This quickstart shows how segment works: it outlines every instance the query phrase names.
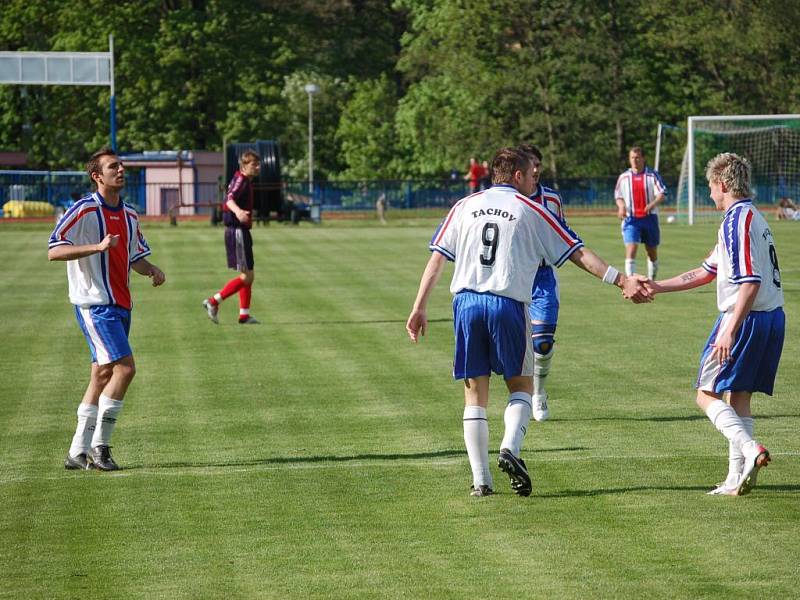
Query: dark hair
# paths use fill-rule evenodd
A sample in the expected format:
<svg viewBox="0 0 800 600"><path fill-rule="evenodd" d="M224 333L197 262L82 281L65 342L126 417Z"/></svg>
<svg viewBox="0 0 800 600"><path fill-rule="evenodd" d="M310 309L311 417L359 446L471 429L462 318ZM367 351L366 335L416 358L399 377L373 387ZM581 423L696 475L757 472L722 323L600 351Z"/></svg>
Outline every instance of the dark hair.
<svg viewBox="0 0 800 600"><path fill-rule="evenodd" d="M541 162L543 159L543 155L540 149L535 145L527 143L519 144L519 150L527 154L535 156Z"/></svg>
<svg viewBox="0 0 800 600"><path fill-rule="evenodd" d="M109 147L104 147L92 154L86 164L86 170L93 183L94 181L92 178L92 173L101 173L100 160L103 156L117 156L116 151Z"/></svg>
<svg viewBox="0 0 800 600"><path fill-rule="evenodd" d="M492 183L497 184L512 183L515 171L525 171L530 165L532 161L529 155L516 148L508 147L498 150L493 159L491 168L492 174Z"/></svg>
<svg viewBox="0 0 800 600"><path fill-rule="evenodd" d="M635 152L641 154L644 158L645 154L641 146L633 146L629 148L629 154Z"/></svg>

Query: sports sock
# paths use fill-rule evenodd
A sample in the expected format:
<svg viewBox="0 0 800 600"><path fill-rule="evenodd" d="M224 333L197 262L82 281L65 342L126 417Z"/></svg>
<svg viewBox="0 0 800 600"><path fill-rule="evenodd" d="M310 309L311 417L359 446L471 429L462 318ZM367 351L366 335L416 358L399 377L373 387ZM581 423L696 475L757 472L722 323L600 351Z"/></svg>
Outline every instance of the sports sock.
<svg viewBox="0 0 800 600"><path fill-rule="evenodd" d="M533 393L533 395L541 395L546 394L545 385L546 378L549 373L551 365L551 361L554 353L554 345L547 354L534 353Z"/></svg>
<svg viewBox="0 0 800 600"><path fill-rule="evenodd" d="M627 277L635 273L636 263L635 259L625 259L625 271Z"/></svg>
<svg viewBox="0 0 800 600"><path fill-rule="evenodd" d="M487 485L492 488L492 478L489 468L488 446L489 436L488 420L485 408L478 406L465 406L463 419L464 437L473 476L473 486Z"/></svg>
<svg viewBox="0 0 800 600"><path fill-rule="evenodd" d="M90 447L91 440L96 427L98 406L85 403L81 403L78 407L77 412L77 426L69 451L69 455L74 458L81 454L87 453Z"/></svg>
<svg viewBox="0 0 800 600"><path fill-rule="evenodd" d="M226 283L225 285L219 293L220 298L219 301L226 299L234 294L240 290L244 284L241 278L238 276Z"/></svg>
<svg viewBox="0 0 800 600"><path fill-rule="evenodd" d="M659 261L657 260L654 261L648 260L648 278L653 279L657 276Z"/></svg>
<svg viewBox="0 0 800 600"><path fill-rule="evenodd" d="M505 431L501 447L510 450L514 456L519 456L524 438L525 437L532 413L532 404L531 395L524 392L515 392L510 395L504 415Z"/></svg>
<svg viewBox="0 0 800 600"><path fill-rule="evenodd" d="M740 447L736 446L733 442L729 442L729 469L726 482L729 486L736 485L743 469L744 461L744 456ZM740 417L745 430L752 439L754 430L752 417Z"/></svg>
<svg viewBox="0 0 800 600"><path fill-rule="evenodd" d="M223 299L221 293L217 292L212 296L208 298L209 303L213 306L218 306Z"/></svg>
<svg viewBox="0 0 800 600"><path fill-rule="evenodd" d="M243 285L239 290L240 312L240 320L246 319L249 314L249 309L251 301L252 287L251 285Z"/></svg>
<svg viewBox="0 0 800 600"><path fill-rule="evenodd" d="M124 403L120 400L114 400L103 394L99 399L99 406L97 418L97 425L91 441L92 448L102 445L109 445L111 436L113 432L119 412L120 412Z"/></svg>
<svg viewBox="0 0 800 600"><path fill-rule="evenodd" d="M722 400L714 400L709 405L706 411L708 417L712 423L726 438L730 442L741 451L742 445L748 442L752 442L752 437L746 430L742 420L730 406Z"/></svg>

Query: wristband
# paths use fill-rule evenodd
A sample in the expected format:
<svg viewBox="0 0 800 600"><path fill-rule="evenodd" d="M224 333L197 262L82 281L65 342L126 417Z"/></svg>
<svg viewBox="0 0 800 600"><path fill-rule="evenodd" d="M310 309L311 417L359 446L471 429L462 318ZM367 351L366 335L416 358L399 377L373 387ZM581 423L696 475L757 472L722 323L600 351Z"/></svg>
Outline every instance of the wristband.
<svg viewBox="0 0 800 600"><path fill-rule="evenodd" d="M618 275L619 275L619 271L615 268L609 265L602 279L603 282L611 285L615 285L616 280Z"/></svg>

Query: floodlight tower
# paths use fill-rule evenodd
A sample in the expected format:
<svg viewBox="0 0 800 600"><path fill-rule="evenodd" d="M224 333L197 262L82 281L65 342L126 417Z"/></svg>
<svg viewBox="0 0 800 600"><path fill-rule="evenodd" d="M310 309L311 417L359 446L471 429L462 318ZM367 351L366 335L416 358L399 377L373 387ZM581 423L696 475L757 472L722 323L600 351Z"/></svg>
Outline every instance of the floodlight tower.
<svg viewBox="0 0 800 600"><path fill-rule="evenodd" d="M316 83L309 83L305 85L305 91L308 95L308 179L310 202L313 205L313 96L321 90Z"/></svg>

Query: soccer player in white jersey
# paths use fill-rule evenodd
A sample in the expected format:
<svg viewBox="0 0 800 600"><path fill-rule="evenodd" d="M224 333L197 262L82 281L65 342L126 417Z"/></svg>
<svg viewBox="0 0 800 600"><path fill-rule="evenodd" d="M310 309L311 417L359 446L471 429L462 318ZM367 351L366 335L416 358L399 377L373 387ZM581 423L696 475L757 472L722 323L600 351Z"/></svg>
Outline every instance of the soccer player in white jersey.
<svg viewBox="0 0 800 600"><path fill-rule="evenodd" d="M89 384L77 411L78 424L64 464L66 469L95 469L113 471L119 468L110 453L110 439L123 404L124 395L135 374L135 364L128 340L132 306L129 285L129 269L151 278L153 287L165 282L165 273L145 259L151 252L140 230L138 215L133 208L122 202L119 194L124 185L124 167L114 151L105 147L91 156L86 169L97 191L80 199L60 219L50 237L48 259L67 262L70 301L73 305L78 322L89 346L92 359Z"/></svg>
<svg viewBox="0 0 800 600"><path fill-rule="evenodd" d="M709 493L716 495L745 495L755 486L758 470L770 461L769 453L765 447L753 439L754 426L750 403L753 392L762 392L771 395L784 340L785 319L782 307L784 303L778 261L773 238L766 221L750 199L751 166L747 160L732 153L722 153L708 163L706 172L711 197L718 210L725 211L716 246L700 267L669 279L648 284L653 294L691 289L717 280L717 302L720 313L702 353L697 384L697 404L729 442L729 471L726 480ZM722 399L725 392L729 392L729 404Z"/></svg>
<svg viewBox="0 0 800 600"><path fill-rule="evenodd" d="M550 371L551 363L555 351L554 336L557 326L560 303L558 278L555 267L543 261L538 268L532 287L531 301L528 307L528 312L532 328L532 340L534 352L533 383L533 418L537 421L546 421L549 417L548 395L545 388L545 381ZM540 184L542 153L537 146L530 144L522 144L520 149L533 157L534 167L534 190L531 200L545 207L562 221L566 223L561 196L556 191Z"/></svg>
<svg viewBox="0 0 800 600"><path fill-rule="evenodd" d="M639 278L627 278L585 247L578 236L540 205L529 200L534 188L534 166L530 156L514 148L499 150L492 163L492 188L465 197L455 204L434 235L430 245L432 254L423 273L418 291L406 328L411 341L417 342L427 329L427 303L448 259L456 262L450 289L453 294L454 325L456 342L453 376L464 380L465 406L463 421L465 442L473 476L472 495L483 496L493 494L493 484L489 466L489 433L487 413L490 373L503 375L510 395L504 417L505 431L498 460L499 467L510 476L512 489L520 496L529 496L532 488L529 474L520 453L531 415L532 375L533 368L531 335L526 311L536 270L543 259L549 264L559 266L568 259L607 283L621 287L626 298L646 302L650 296Z"/></svg>
<svg viewBox="0 0 800 600"><path fill-rule="evenodd" d="M635 146L629 149L630 168L619 176L615 190L615 195L625 248L625 268L628 275L636 272L635 261L639 242L644 244L648 257L648 278L652 279L656 277L658 268L658 252L657 248L660 243L660 233L657 207L664 201L667 190L659 174L645 165L645 157L641 147Z"/></svg>

